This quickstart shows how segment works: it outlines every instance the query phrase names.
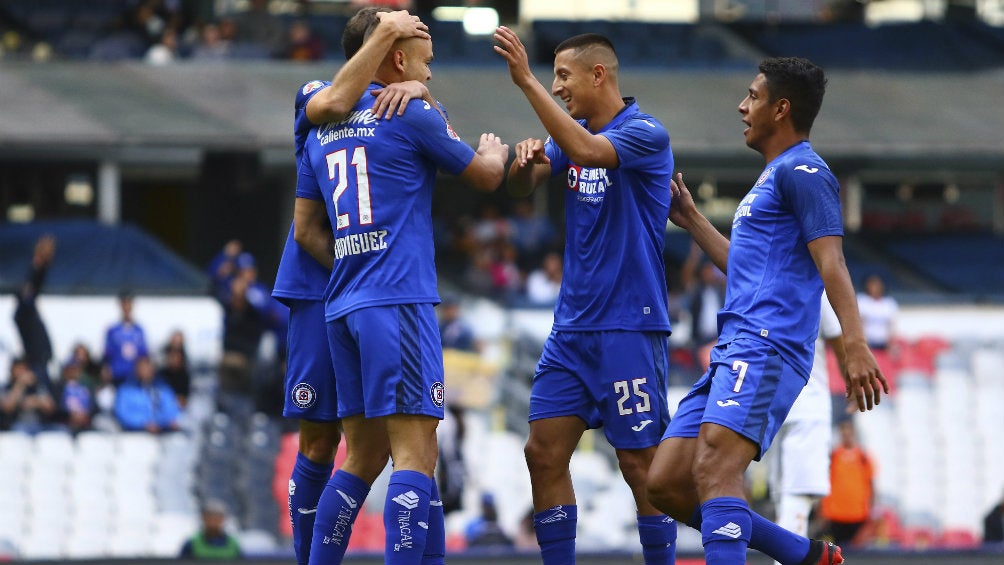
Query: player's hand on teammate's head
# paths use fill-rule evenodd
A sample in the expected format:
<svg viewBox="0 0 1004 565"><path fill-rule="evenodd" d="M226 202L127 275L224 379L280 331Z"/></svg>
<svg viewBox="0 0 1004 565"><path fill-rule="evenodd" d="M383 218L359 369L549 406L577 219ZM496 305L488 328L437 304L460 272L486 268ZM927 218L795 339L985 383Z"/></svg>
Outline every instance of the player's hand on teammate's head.
<svg viewBox="0 0 1004 565"><path fill-rule="evenodd" d="M418 16L412 15L405 10L390 12L379 12L375 15L380 21L380 26L390 26L391 29L399 39L416 37L426 39L431 39L426 23L425 25Z"/></svg>
<svg viewBox="0 0 1004 565"><path fill-rule="evenodd" d="M524 167L528 164L549 164L550 161L545 152L543 140L533 138L529 138L516 144L515 157L518 167Z"/></svg>
<svg viewBox="0 0 1004 565"><path fill-rule="evenodd" d="M429 95L429 91L425 84L419 81L406 81L398 83L392 83L384 87L372 90L371 93L377 96L371 111L377 117L383 116L384 119L389 119L394 115L402 116L410 100L417 98L425 98Z"/></svg>
<svg viewBox="0 0 1004 565"><path fill-rule="evenodd" d="M498 45L493 46L494 50L506 60L513 82L521 87L535 80L530 67L526 48L514 31L504 26L499 26L493 36Z"/></svg>

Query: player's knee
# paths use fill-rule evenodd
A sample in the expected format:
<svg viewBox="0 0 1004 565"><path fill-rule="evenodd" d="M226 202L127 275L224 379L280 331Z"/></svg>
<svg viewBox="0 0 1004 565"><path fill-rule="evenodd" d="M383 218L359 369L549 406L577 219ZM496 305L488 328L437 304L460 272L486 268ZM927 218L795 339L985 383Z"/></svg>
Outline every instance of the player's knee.
<svg viewBox="0 0 1004 565"><path fill-rule="evenodd" d="M649 459L635 454L618 453L618 462L620 470L626 482L630 485L645 485L646 479L649 466Z"/></svg>
<svg viewBox="0 0 1004 565"><path fill-rule="evenodd" d="M552 450L545 444L537 440L531 435L524 447L524 454L529 471L532 476L551 473L562 468Z"/></svg>
<svg viewBox="0 0 1004 565"><path fill-rule="evenodd" d="M333 461L342 435L336 426L328 427L313 427L308 431L301 429L298 448L301 453L314 463L323 464L328 464Z"/></svg>

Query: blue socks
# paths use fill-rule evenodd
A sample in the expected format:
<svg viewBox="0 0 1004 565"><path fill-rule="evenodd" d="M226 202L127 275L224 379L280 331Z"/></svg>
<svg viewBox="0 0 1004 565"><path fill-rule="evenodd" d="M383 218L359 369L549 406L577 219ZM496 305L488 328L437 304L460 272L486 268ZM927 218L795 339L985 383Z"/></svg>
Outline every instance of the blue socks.
<svg viewBox="0 0 1004 565"><path fill-rule="evenodd" d="M747 547L753 530L751 512L745 499L730 497L719 497L707 501L701 507L703 519L701 526L702 540L705 550L706 564L711 565L732 565L746 562Z"/></svg>
<svg viewBox="0 0 1004 565"><path fill-rule="evenodd" d="M435 477L431 477L429 523L428 535L422 559L421 565L445 565L446 542L445 535L445 519L443 505Z"/></svg>
<svg viewBox="0 0 1004 565"><path fill-rule="evenodd" d="M429 528L431 477L417 471L407 470L393 471L390 478L384 510L384 523L386 534L385 557L385 565L420 565L423 559Z"/></svg>
<svg viewBox="0 0 1004 565"><path fill-rule="evenodd" d="M341 563L347 547L353 524L371 487L361 478L339 469L330 479L319 500L314 528L314 539L316 543L312 543L309 565L332 565Z"/></svg>
<svg viewBox="0 0 1004 565"><path fill-rule="evenodd" d="M807 555L811 546L811 540L787 530L758 514L751 511L752 530L748 544L750 548L757 550L782 563L800 563ZM702 525L702 508L698 507L686 525L701 531Z"/></svg>
<svg viewBox="0 0 1004 565"><path fill-rule="evenodd" d="M675 545L677 537L677 523L666 515L642 516L638 515L638 528L645 565L675 565Z"/></svg>
<svg viewBox="0 0 1004 565"><path fill-rule="evenodd" d="M302 453L298 453L289 482L288 506L293 534L293 543L298 565L307 565L310 552L317 505L325 485L331 476L333 463L323 465L313 462Z"/></svg>
<svg viewBox="0 0 1004 565"><path fill-rule="evenodd" d="M536 537L540 548L543 565L567 565L575 563L575 541L577 522L577 505L559 505L535 514L533 518Z"/></svg>

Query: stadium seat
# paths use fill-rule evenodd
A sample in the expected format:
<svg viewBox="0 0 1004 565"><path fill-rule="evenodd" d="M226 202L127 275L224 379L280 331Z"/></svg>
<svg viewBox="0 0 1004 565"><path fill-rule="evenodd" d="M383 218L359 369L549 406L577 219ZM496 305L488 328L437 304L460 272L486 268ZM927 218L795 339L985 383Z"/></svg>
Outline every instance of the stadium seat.
<svg viewBox="0 0 1004 565"><path fill-rule="evenodd" d="M66 432L58 431L36 433L34 440L34 444L33 457L46 461L56 463L65 463L71 460L75 453L74 445L72 437Z"/></svg>
<svg viewBox="0 0 1004 565"><path fill-rule="evenodd" d="M88 531L86 532L74 532L67 538L64 550L66 558L71 559L89 560L102 558L107 556L107 539L102 535L97 535L93 532Z"/></svg>
<svg viewBox="0 0 1004 565"><path fill-rule="evenodd" d="M5 465L12 464L16 462L22 463L31 457L33 447L33 442L31 437L23 433L17 432L0 432L0 464Z"/></svg>

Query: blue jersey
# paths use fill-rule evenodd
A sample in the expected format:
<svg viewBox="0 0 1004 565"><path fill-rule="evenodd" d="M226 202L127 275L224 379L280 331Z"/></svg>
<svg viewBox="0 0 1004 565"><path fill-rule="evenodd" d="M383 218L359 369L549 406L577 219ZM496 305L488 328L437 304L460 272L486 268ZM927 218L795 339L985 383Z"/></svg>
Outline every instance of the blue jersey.
<svg viewBox="0 0 1004 565"><path fill-rule="evenodd" d="M826 164L812 149L808 141L801 141L772 160L740 204L734 216L728 255L726 301L719 314L720 343L727 343L741 334L769 343L801 374L807 378L811 367L820 318L819 302L823 288L822 280L807 247L808 242L823 236L842 236L843 232L838 183Z"/></svg>
<svg viewBox="0 0 1004 565"><path fill-rule="evenodd" d="M325 294L327 320L332 321L362 307L416 303L438 303L431 211L434 182L437 168L454 175L461 173L474 158L475 152L454 133L438 109L422 100L411 100L403 115L382 121L370 111L375 98L367 91L344 120L314 127L307 137L299 171L297 196L324 201L335 237L334 266Z"/></svg>
<svg viewBox="0 0 1004 565"><path fill-rule="evenodd" d="M565 174L567 178L566 205L566 243L563 279L555 308L554 329L566 331L597 330L670 331L663 250L671 196L669 188L674 164L668 133L658 120L640 111L634 99L627 99L628 104L613 120L598 132L612 142L620 163L616 169L582 167L571 162L565 153L549 138L544 146L551 163L552 175Z"/></svg>
<svg viewBox="0 0 1004 565"><path fill-rule="evenodd" d="M330 277L330 271L319 263L295 242L293 229L291 225L279 264L273 289L272 296L288 305L288 299L321 301L324 289ZM301 86L297 93L294 105L294 131L296 159L298 164L308 134L313 125L306 116L305 110L307 102L318 92L332 83L325 81L312 81Z"/></svg>
<svg viewBox="0 0 1004 565"><path fill-rule="evenodd" d="M108 363L116 384L132 377L134 364L138 358L148 356L148 351L143 328L134 323L121 322L109 328L106 333L104 359Z"/></svg>

